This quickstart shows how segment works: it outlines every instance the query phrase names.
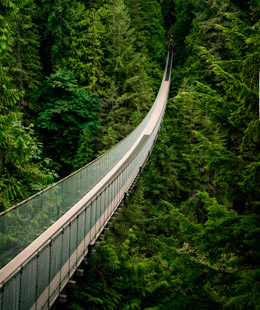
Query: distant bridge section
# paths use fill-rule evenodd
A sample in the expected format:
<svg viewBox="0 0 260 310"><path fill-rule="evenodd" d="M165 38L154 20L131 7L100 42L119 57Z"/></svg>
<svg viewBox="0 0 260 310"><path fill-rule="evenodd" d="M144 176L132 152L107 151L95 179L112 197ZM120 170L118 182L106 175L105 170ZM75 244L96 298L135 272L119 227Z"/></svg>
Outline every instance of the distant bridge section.
<svg viewBox="0 0 260 310"><path fill-rule="evenodd" d="M0 276L0 310L50 309L54 302L85 257L94 243L105 227L143 167L152 149L160 128L167 102L170 85L170 81L172 61L172 48L170 48L160 89L152 108L144 119L134 131L116 146L86 166L59 182L8 210L0 214Z"/></svg>

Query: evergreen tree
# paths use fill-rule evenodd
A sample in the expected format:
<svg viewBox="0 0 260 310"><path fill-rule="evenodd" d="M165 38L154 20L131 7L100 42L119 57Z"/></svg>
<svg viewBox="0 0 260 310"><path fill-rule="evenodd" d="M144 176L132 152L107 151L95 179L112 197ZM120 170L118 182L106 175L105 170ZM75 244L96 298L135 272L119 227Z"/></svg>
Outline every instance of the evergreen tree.
<svg viewBox="0 0 260 310"><path fill-rule="evenodd" d="M14 41L13 52L9 58L9 63L14 81L17 89L24 93L23 97L19 100L22 106L27 106L33 98L31 98L39 86L41 77L40 71L41 67L38 54L40 39L35 23L33 21L36 16L36 6L33 0L28 0L23 7L21 7L11 25L14 36Z"/></svg>
<svg viewBox="0 0 260 310"><path fill-rule="evenodd" d="M162 13L160 7L156 1L151 1L147 3L147 1L134 0L132 1L126 0L126 4L128 8L131 19L131 24L135 31L135 43L136 49L144 55L145 55L146 61L144 65L146 68L147 74L151 77L150 82L154 90L157 91L159 84L154 81L159 81L162 73L160 63L159 65L158 60L164 66L165 50L165 32L163 28L163 22Z"/></svg>
<svg viewBox="0 0 260 310"><path fill-rule="evenodd" d="M164 66L165 54L165 31L163 27L163 19L160 4L155 0L146 1L142 0L140 1L143 14L143 23L144 31L148 34L146 37L146 46L148 49L152 59L157 62L161 62Z"/></svg>
<svg viewBox="0 0 260 310"><path fill-rule="evenodd" d="M63 60L71 55L70 37L70 33L76 26L78 22L78 16L75 12L80 5L77 1L61 0L49 1L51 0L41 0L38 7L39 27L41 31L41 47L40 51L42 64L43 64L44 74L48 75L54 72L56 69L64 66Z"/></svg>
<svg viewBox="0 0 260 310"><path fill-rule="evenodd" d="M60 70L46 78L40 98L37 123L45 140L45 152L58 163L62 163L62 175L66 175L73 167L78 149L80 140L85 130L91 135L95 135L97 128L97 111L99 110L98 99L96 95L88 93L80 87L71 72L65 68Z"/></svg>
<svg viewBox="0 0 260 310"><path fill-rule="evenodd" d="M84 5L79 3L76 11L79 16L79 21L78 26L71 30L71 38L70 38L72 50L68 59L64 59L64 62L68 64L75 76L86 89L91 92L95 92L101 95L106 91L104 89L109 81L108 77L105 73L104 67L105 61L104 53L105 45L105 35L106 31L102 20L105 18L107 10L102 7L97 10L93 9L89 10L85 10Z"/></svg>
<svg viewBox="0 0 260 310"><path fill-rule="evenodd" d="M102 131L108 133L108 135L104 134L103 141L105 148L113 146L110 143L114 144L127 135L134 126L140 122L144 114L147 110L147 105L151 100L151 90L149 86L149 79L144 69L145 57L141 53L136 51L135 46L135 34L130 22L130 17L127 8L122 0L114 0L108 5L109 13L106 22L108 29L106 38L107 42L106 49L107 60L106 71L107 75L111 77L111 81L110 88L107 90L103 106L104 120Z"/></svg>
<svg viewBox="0 0 260 310"><path fill-rule="evenodd" d="M162 0L164 1L160 1L161 9L162 10L162 14L164 21L164 28L168 31L174 22L174 7L175 1L169 0Z"/></svg>
<svg viewBox="0 0 260 310"><path fill-rule="evenodd" d="M189 1L184 2L178 0L174 2L174 16L176 20L170 29L170 33L173 35L174 45L174 65L182 66L187 58L190 51L188 48L185 48L185 39L189 32L191 28L191 23L193 19L193 12L192 14L193 7L192 3Z"/></svg>
<svg viewBox="0 0 260 310"><path fill-rule="evenodd" d="M9 60L14 49L15 37L12 26L19 17L19 7L13 2L9 2L2 1L0 15L0 31L2 35L0 41L0 129L1 136L0 143L0 187L1 191L0 200L0 208L2 209L7 207L21 199L27 197L48 184L53 179L53 175L42 166L40 154L41 147L34 137L34 133L31 125L27 127L23 127L23 115L17 102L22 98L23 93L17 89L14 81L12 77L12 68L9 67Z"/></svg>

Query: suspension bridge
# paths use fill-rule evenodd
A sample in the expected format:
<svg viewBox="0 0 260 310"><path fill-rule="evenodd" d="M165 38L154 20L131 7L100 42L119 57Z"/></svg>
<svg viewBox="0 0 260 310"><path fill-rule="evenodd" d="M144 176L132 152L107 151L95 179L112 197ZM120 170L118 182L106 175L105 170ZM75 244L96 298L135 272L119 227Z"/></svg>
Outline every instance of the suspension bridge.
<svg viewBox="0 0 260 310"><path fill-rule="evenodd" d="M172 59L172 48L170 47L168 54L162 82L154 104L146 116L133 132L113 148L89 164L64 179L13 207L0 214L0 310L50 309L72 277L75 272L79 271L80 264L90 256L96 241L113 219L115 214L120 210L120 205L134 185L151 152L159 132L167 102L170 86Z"/></svg>

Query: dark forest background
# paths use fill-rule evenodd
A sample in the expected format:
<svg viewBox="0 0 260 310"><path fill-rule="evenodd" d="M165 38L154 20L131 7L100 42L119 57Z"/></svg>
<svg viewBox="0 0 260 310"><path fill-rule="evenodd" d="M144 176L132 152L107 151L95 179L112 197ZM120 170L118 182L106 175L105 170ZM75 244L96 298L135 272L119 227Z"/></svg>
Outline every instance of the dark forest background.
<svg viewBox="0 0 260 310"><path fill-rule="evenodd" d="M87 0L0 0L0 210L4 210L35 193L86 164L110 148L127 135L144 117L152 104L159 87L166 58L167 41L173 34L174 58L170 98L160 134L150 159L135 189L109 235L92 259L80 286L70 292L67 309L173 310L178 309L260 309L260 129L258 99L258 85L260 62L260 0Z"/></svg>

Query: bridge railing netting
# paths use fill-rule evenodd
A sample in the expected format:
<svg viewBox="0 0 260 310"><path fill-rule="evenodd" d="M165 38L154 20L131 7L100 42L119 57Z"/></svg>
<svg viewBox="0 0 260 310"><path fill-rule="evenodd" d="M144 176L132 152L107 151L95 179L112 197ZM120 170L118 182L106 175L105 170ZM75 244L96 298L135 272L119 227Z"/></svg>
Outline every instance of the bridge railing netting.
<svg viewBox="0 0 260 310"><path fill-rule="evenodd" d="M0 285L0 309L4 310L31 309L49 309L88 252L88 245L96 239L111 217L139 172L149 154L159 130L167 100L168 92L164 100L164 107L160 112L159 118L153 131L133 154L126 164L123 164L116 174L86 203L82 205L76 213L35 251L11 274ZM70 176L22 203L14 207L10 211L4 212L0 215L0 258L2 267L30 244L51 226L87 194L124 156L132 147L146 127L156 108L156 102L140 125L127 137L120 143L112 149L91 163ZM168 54L167 62L172 61ZM161 95L159 90L157 98Z"/></svg>

